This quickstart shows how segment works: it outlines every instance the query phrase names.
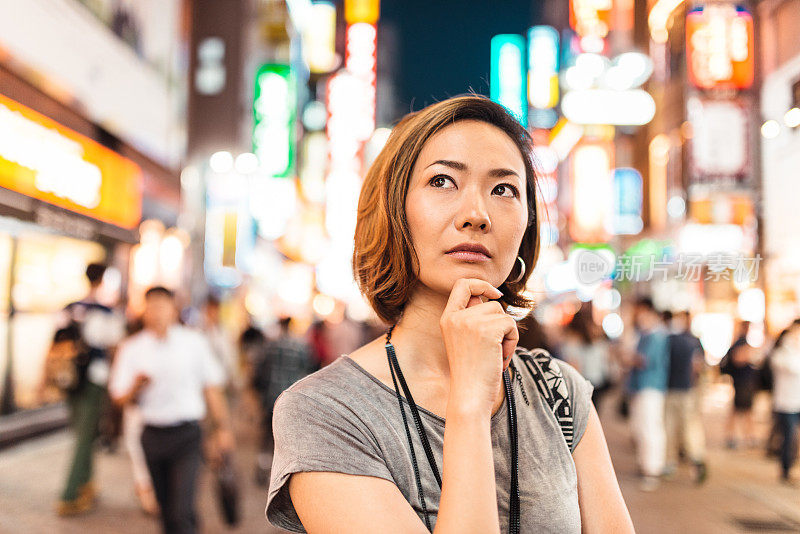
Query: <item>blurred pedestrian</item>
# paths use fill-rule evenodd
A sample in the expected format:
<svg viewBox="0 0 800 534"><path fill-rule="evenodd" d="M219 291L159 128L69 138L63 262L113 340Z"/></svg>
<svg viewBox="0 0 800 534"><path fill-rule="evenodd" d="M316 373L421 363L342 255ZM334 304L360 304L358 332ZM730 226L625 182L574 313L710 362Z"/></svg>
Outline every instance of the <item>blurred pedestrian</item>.
<svg viewBox="0 0 800 534"><path fill-rule="evenodd" d="M173 292L163 287L153 287L145 293L144 330L127 340L119 350L110 386L111 395L119 405L138 404L145 425L141 438L143 450L160 509L162 528L165 533L193 533L198 531L195 503L197 476L202 457L201 422L209 411L216 430L212 449L215 453L213 460L219 463L221 455L232 451L233 442L228 411L223 389L224 373L204 336L177 323L178 311Z"/></svg>
<svg viewBox="0 0 800 534"><path fill-rule="evenodd" d="M797 453L797 434L800 423L800 319L796 319L786 330L786 334L782 335L780 343L776 348L770 362L773 376L773 407L782 437L781 454L781 480L787 483L791 482L790 471L795 462Z"/></svg>
<svg viewBox="0 0 800 534"><path fill-rule="evenodd" d="M592 319L590 313L582 313L578 312L565 327L564 336L561 347L561 355L563 359L575 367L594 387L591 400L599 412L602 399L611 387L609 367L609 347L604 335Z"/></svg>
<svg viewBox="0 0 800 534"><path fill-rule="evenodd" d="M294 383L311 373L316 367L313 359L310 345L304 340L294 335L290 329L292 318L283 316L279 321L279 332L277 338L267 343L264 353L254 372L253 387L258 392L261 402L262 421L261 425L262 439L257 468L257 481L266 485L266 477L272 462L273 437L272 428L272 418L275 401L282 392Z"/></svg>
<svg viewBox="0 0 800 534"><path fill-rule="evenodd" d="M327 336L328 328L327 324L323 319L313 322L309 329L308 337L312 350L312 355L315 362L315 366L318 370L329 364L336 359L333 355Z"/></svg>
<svg viewBox="0 0 800 534"><path fill-rule="evenodd" d="M251 378L253 370L262 357L266 347L267 339L262 330L251 321L241 334L238 341L239 345L240 359L242 366L247 370L246 375Z"/></svg>
<svg viewBox="0 0 800 534"><path fill-rule="evenodd" d="M94 444L99 432L107 394L110 351L124 334L122 321L111 308L99 302L98 295L106 269L106 265L95 263L88 265L85 272L90 288L86 297L65 307L59 319L62 326L54 340L54 344L68 345L67 356L61 351L62 369L68 370L68 377L61 382L61 388L66 394L70 409L70 418L75 440L75 446L66 483L57 510L60 515L73 515L90 510L95 502L96 490L92 482L94 449Z"/></svg>
<svg viewBox="0 0 800 534"><path fill-rule="evenodd" d="M345 302L337 300L333 313L329 314L325 320L325 338L328 350L327 360L323 364L323 366L330 364L344 354L348 354L360 346L362 339L362 333L360 325L348 316Z"/></svg>
<svg viewBox="0 0 800 534"><path fill-rule="evenodd" d="M209 342L213 354L225 372L225 384L230 400L233 394L238 388L240 381L239 366L237 362L235 346L221 319L221 302L216 296L208 295L203 311L203 331Z"/></svg>
<svg viewBox="0 0 800 534"><path fill-rule="evenodd" d="M520 338L518 344L520 347L524 347L531 350L536 349L542 349L555 356L557 352L549 340L545 331L541 323L537 320L533 310L522 319L518 323Z"/></svg>
<svg viewBox="0 0 800 534"><path fill-rule="evenodd" d="M628 388L631 395L630 406L630 423L636 447L638 461L642 476L640 488L645 491L652 491L659 486L659 477L663 474L665 461L666 436L664 422L664 405L668 379L669 363L669 351L667 333L661 322L661 317L649 298L640 298L635 305L634 318L639 337L632 367L629 375Z"/></svg>
<svg viewBox="0 0 800 534"><path fill-rule="evenodd" d="M782 344L784 339L789 333L790 328L785 328L775 340L772 346L763 359L759 367L760 381L760 389L772 394L774 386L774 379L771 361L776 351ZM773 417L772 424L765 440L764 447L767 457L779 458L781 451L782 434L780 428L780 423L777 414L773 411Z"/></svg>
<svg viewBox="0 0 800 534"><path fill-rule="evenodd" d="M131 463L135 492L141 508L146 514L156 516L159 511L157 499L148 468L141 442L141 438L144 427L144 423L140 409L137 404L129 404L123 408L123 438Z"/></svg>
<svg viewBox="0 0 800 534"><path fill-rule="evenodd" d="M738 324L736 339L719 364L721 373L729 375L732 379L734 392L733 404L726 425L727 435L726 446L731 449L737 448L740 442L739 437L741 431L746 447L754 447L757 441L754 433L753 410L754 397L760 388L760 371L753 361L756 352L747 342L746 338L750 322L742 321Z"/></svg>
<svg viewBox="0 0 800 534"><path fill-rule="evenodd" d="M666 399L665 421L667 434L667 455L666 474L672 474L678 468L679 450L683 450L695 468L695 481L702 484L707 477L705 437L698 388L698 379L704 367L704 352L699 339L690 332L691 321L689 311L680 311L674 314L665 313L665 320L670 327L670 333L668 338L669 350L669 366L668 389Z"/></svg>

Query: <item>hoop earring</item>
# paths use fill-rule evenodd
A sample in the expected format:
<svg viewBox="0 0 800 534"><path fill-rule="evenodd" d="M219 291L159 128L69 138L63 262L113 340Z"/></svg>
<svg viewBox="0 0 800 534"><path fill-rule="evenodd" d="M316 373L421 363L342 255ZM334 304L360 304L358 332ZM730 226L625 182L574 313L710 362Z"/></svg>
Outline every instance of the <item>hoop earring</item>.
<svg viewBox="0 0 800 534"><path fill-rule="evenodd" d="M525 274L526 266L521 256L517 256L517 260L519 260L521 267L519 275L514 279L512 280L508 280L507 283L510 284L515 284L520 282L523 278Z"/></svg>

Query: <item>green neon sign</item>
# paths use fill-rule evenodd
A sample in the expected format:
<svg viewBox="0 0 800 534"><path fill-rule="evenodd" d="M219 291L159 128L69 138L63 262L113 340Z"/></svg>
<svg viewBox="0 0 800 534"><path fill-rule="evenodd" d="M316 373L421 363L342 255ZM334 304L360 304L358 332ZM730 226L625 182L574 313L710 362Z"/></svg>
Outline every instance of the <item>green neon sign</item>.
<svg viewBox="0 0 800 534"><path fill-rule="evenodd" d="M294 175L295 171L296 139L295 135L296 125L297 89L294 75L289 65L281 64L266 64L260 67L255 78L255 88L253 106L254 125L252 138L253 152L258 158L261 171L274 177L285 177Z"/></svg>

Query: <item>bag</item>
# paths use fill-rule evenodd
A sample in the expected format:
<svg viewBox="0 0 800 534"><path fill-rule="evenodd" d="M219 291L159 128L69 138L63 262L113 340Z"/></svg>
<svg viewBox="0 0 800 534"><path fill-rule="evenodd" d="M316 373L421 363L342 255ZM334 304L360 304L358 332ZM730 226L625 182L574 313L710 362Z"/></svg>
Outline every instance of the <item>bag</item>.
<svg viewBox="0 0 800 534"><path fill-rule="evenodd" d="M223 518L226 524L230 526L236 526L239 522L240 518L239 501L239 490L236 471L234 467L232 455L228 454L224 454L219 467L216 471L218 495Z"/></svg>
<svg viewBox="0 0 800 534"><path fill-rule="evenodd" d="M544 398L557 420L564 438L570 450L572 450L574 435L574 416L567 387L557 361L546 351L542 349L536 349L528 350L518 346L516 350L517 356L523 361L523 366L534 380L540 395ZM522 387L524 401L529 404ZM517 374L518 380L522 379Z"/></svg>

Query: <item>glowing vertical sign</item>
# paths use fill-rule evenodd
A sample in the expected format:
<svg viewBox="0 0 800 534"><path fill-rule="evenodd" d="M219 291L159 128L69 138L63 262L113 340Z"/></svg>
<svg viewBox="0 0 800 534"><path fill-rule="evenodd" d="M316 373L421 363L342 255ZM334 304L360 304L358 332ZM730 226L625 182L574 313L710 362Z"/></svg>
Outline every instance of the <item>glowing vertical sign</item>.
<svg viewBox="0 0 800 534"><path fill-rule="evenodd" d="M619 235L623 234L630 235L638 234L642 230L643 222L641 217L643 196L643 183L641 174L633 168L618 168L613 171L614 209L612 216L612 233Z"/></svg>
<svg viewBox="0 0 800 534"><path fill-rule="evenodd" d="M522 36L514 34L501 34L493 37L491 41L491 70L490 91L491 99L507 108L523 125L527 127L527 111L528 103L526 85L525 41Z"/></svg>
<svg viewBox="0 0 800 534"><path fill-rule="evenodd" d="M365 23L373 25L377 23L380 13L380 0L345 0L345 18L348 24Z"/></svg>
<svg viewBox="0 0 800 534"><path fill-rule="evenodd" d="M611 170L613 166L613 149L609 142L584 142L575 148L571 160L570 170L572 205L569 230L572 238L576 241L596 242L605 241L609 238L608 226L612 196Z"/></svg>
<svg viewBox="0 0 800 534"><path fill-rule="evenodd" d="M548 109L554 107L558 101L558 73L559 35L557 30L549 26L534 26L528 30L528 100L531 106L538 109Z"/></svg>
<svg viewBox="0 0 800 534"><path fill-rule="evenodd" d="M303 53L311 73L322 73L329 72L337 66L337 59L335 51L336 25L336 8L331 2L316 2L312 4L311 16L309 22L303 31Z"/></svg>
<svg viewBox="0 0 800 534"><path fill-rule="evenodd" d="M608 34L610 27L613 4L612 0L570 0L570 26L582 37L590 36L595 37L604 37Z"/></svg>
<svg viewBox="0 0 800 534"><path fill-rule="evenodd" d="M258 70L255 81L253 147L253 153L257 156L262 170L269 175L279 177L290 176L294 171L296 110L296 86L293 73L288 65L278 64L265 64Z"/></svg>
<svg viewBox="0 0 800 534"><path fill-rule="evenodd" d="M371 135L375 127L376 84L377 66L377 26L365 23L357 23L348 26L346 34L346 44L345 67L358 83L357 94L360 103L357 107L358 115L355 124L357 138L364 143Z"/></svg>
<svg viewBox="0 0 800 534"><path fill-rule="evenodd" d="M700 89L723 88L747 89L752 85L754 77L754 32L752 16L743 7L725 4L696 7L686 15L686 41L688 72L691 83Z"/></svg>

